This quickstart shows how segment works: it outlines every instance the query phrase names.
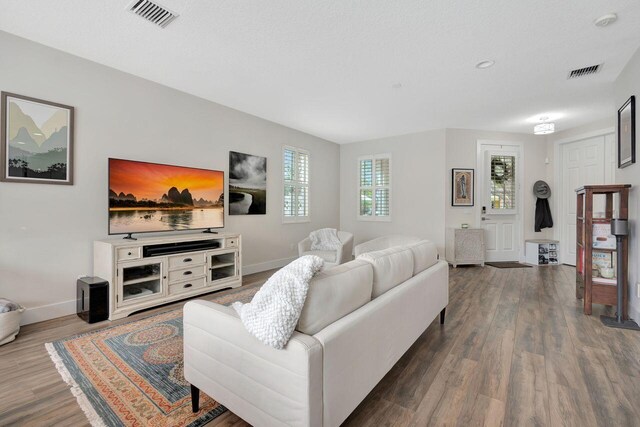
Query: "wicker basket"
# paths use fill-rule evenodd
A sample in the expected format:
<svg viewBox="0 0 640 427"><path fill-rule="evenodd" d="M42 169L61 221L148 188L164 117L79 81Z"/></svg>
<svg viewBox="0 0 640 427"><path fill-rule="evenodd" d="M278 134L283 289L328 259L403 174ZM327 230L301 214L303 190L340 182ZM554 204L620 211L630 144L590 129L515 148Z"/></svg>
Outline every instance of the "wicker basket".
<svg viewBox="0 0 640 427"><path fill-rule="evenodd" d="M20 327L20 321L23 313L25 309L21 306L18 310L10 311L11 312L0 313L0 345L8 343L14 340L19 331Z"/></svg>

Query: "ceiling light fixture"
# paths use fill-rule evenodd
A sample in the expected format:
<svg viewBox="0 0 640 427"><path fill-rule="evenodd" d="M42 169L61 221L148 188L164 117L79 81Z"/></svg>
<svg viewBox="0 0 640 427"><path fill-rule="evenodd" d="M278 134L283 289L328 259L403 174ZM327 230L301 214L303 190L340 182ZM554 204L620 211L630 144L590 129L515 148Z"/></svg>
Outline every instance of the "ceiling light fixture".
<svg viewBox="0 0 640 427"><path fill-rule="evenodd" d="M594 24L599 27L606 27L616 22L617 20L617 16L615 13L612 13L601 16L594 21Z"/></svg>
<svg viewBox="0 0 640 427"><path fill-rule="evenodd" d="M543 122L534 126L534 134L537 135L543 135L550 134L555 132L555 123L550 122L546 122L549 118L545 116L544 117L540 117L540 121Z"/></svg>
<svg viewBox="0 0 640 427"><path fill-rule="evenodd" d="M495 63L495 61L491 60L485 60L476 64L476 68L481 69L486 69L492 67Z"/></svg>

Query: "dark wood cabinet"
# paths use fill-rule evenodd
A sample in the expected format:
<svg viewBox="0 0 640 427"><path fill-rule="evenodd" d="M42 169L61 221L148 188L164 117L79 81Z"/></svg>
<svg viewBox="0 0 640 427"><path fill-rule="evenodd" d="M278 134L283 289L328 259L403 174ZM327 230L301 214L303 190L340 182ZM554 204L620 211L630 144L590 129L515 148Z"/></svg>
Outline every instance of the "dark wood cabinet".
<svg viewBox="0 0 640 427"><path fill-rule="evenodd" d="M615 257L615 249L605 246L601 247L594 246L594 226L610 224L614 214L614 198L618 205L617 218L622 219L628 219L628 201L630 185L623 184L621 185L592 185L580 187L576 191L577 195L576 266L576 297L584 300L584 314L592 315L592 303L616 306L617 302L617 286L623 286L623 319L628 319L627 307L628 293L628 238L624 239L622 249L622 256L614 262L622 263L623 273L622 277L615 277L616 280L594 277L593 253L608 254L613 261ZM594 196L598 197L605 196L605 207L604 216L594 217ZM612 264L613 272L616 267Z"/></svg>

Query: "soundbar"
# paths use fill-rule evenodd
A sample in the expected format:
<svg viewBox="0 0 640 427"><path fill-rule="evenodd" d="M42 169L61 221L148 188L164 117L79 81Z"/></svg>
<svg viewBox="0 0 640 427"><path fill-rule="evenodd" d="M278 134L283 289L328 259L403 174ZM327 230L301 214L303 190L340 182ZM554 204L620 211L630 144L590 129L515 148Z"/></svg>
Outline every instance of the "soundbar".
<svg viewBox="0 0 640 427"><path fill-rule="evenodd" d="M173 254L219 248L220 244L218 240L199 240L195 241L177 242L143 246L143 258L164 255Z"/></svg>

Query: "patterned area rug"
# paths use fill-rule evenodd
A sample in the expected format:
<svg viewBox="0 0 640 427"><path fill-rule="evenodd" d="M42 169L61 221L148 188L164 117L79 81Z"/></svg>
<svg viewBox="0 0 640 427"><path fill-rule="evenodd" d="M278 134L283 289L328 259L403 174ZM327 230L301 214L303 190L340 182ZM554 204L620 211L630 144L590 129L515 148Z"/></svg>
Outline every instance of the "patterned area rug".
<svg viewBox="0 0 640 427"><path fill-rule="evenodd" d="M45 344L57 369L73 393L92 426L187 426L194 427L203 425L225 412L225 407L202 393L199 412L195 414L191 411L191 402L189 385L183 377L183 332L182 309L178 309L127 323ZM261 285L252 285L237 289L212 300L221 304L228 305L235 301L249 302Z"/></svg>

